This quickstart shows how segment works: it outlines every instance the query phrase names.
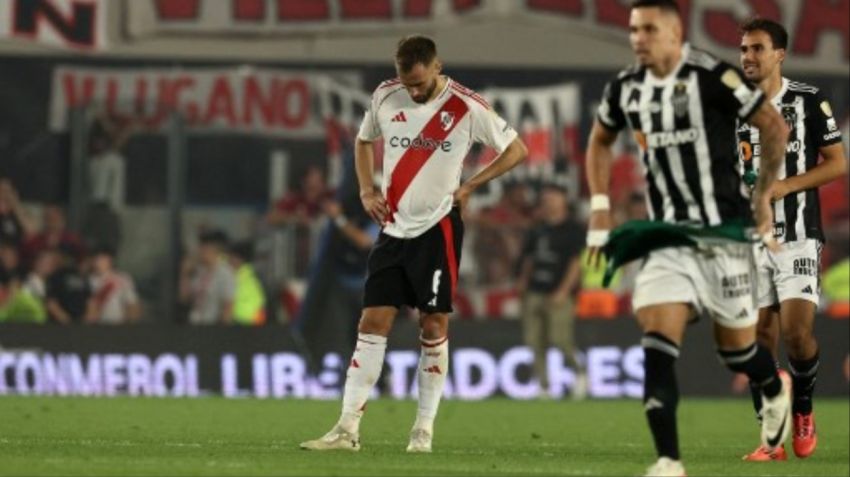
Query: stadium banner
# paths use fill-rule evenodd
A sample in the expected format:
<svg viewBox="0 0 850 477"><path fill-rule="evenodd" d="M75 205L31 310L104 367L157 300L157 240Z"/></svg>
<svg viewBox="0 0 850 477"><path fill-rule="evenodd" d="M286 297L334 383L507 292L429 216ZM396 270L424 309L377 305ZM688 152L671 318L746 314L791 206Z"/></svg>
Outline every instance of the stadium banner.
<svg viewBox="0 0 850 477"><path fill-rule="evenodd" d="M127 3L126 30L132 38L166 34L199 35L220 34L288 35L309 33L361 35L366 32L389 31L405 32L449 27L473 21L501 20L533 22L542 26L576 28L596 36L607 35L620 42L628 31L629 4L620 0L530 0L524 1L480 0L233 0L227 9L220 8L221 0L138 0ZM758 15L779 21L790 28L789 61L809 68L840 61L846 65L850 59L850 29L847 2L791 0L750 0L746 1L686 0L680 2L689 39L704 48L722 55L736 55L739 44L738 24L748 17Z"/></svg>
<svg viewBox="0 0 850 477"><path fill-rule="evenodd" d="M360 75L350 72L318 73L294 70L243 67L221 68L130 68L84 67L61 65L53 69L48 123L51 132L64 132L68 130L68 113L71 108L89 104L101 105L112 117L139 120L147 130L157 131L165 124L171 111L176 110L183 114L189 129L195 132L236 132L308 139L322 139L325 134L324 120L332 117L345 124L358 124L370 96L362 92Z"/></svg>
<svg viewBox="0 0 850 477"><path fill-rule="evenodd" d="M229 397L338 399L341 393L349 351L326 349L303 350L302 340L287 327L270 326L255 328L152 326L79 326L75 327L8 325L0 327L0 395L163 396L191 397L213 395ZM445 392L447 398L470 400L501 396L517 399L536 398L540 392L537 382L529 378L532 352L521 344L520 324L512 319L480 323L456 322L452 324L450 369ZM591 398L638 398L642 395L643 370L638 328L630 317L611 320L588 320L577 323L577 340L581 347L580 359L586 367ZM748 387L725 369L715 356L710 323L704 319L688 330L677 372L683 394L715 396L748 395ZM848 320L836 320L819 317L816 329L821 351L817 395L848 397ZM388 368L388 394L395 399L416 397L416 369L419 357L418 330L413 321L399 321L390 337L386 361ZM575 373L564 364L563 354L553 349L548 354L550 393L557 398L570 393Z"/></svg>
<svg viewBox="0 0 850 477"><path fill-rule="evenodd" d="M117 6L117 2L102 0L2 0L0 4L0 40L11 39L38 43L53 47L83 51L105 50L107 46L107 5Z"/></svg>

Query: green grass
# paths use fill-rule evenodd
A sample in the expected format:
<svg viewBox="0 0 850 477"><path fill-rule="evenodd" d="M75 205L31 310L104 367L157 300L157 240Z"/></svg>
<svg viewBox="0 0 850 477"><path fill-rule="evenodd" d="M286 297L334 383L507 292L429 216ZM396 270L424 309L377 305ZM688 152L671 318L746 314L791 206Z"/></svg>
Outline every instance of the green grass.
<svg viewBox="0 0 850 477"><path fill-rule="evenodd" d="M371 403L361 430L362 450L359 454L300 452L298 442L323 434L336 421L338 402L204 399L146 399L42 398L0 397L0 475L537 475L640 475L654 457L640 404L635 401L605 401L571 402L494 400L479 402L444 401L437 424L433 455L407 455L404 450L415 411L415 402L382 400ZM753 448L759 438L747 400L702 400L685 398L679 410L682 453L689 475L817 476L850 474L850 414L847 400L819 400L816 404L820 440L816 454L803 462L791 456L789 462L758 464L740 462L740 456Z"/></svg>

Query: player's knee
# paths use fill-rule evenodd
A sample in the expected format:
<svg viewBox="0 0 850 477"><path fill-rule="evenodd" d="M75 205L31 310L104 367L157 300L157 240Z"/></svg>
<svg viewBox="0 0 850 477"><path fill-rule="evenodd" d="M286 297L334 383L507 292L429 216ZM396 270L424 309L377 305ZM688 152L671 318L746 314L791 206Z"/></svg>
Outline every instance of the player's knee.
<svg viewBox="0 0 850 477"><path fill-rule="evenodd" d="M427 315L420 320L421 332L422 338L432 340L442 338L447 335L448 321L447 319L442 319L441 315Z"/></svg>
<svg viewBox="0 0 850 477"><path fill-rule="evenodd" d="M373 334L384 336L388 336L392 326L393 318L394 317L381 314L369 313L364 313L359 322L358 330L360 333Z"/></svg>
<svg viewBox="0 0 850 477"><path fill-rule="evenodd" d="M804 354L807 349L813 347L814 343L814 338L811 331L805 327L796 326L782 332L785 346L788 352L792 356L798 356Z"/></svg>

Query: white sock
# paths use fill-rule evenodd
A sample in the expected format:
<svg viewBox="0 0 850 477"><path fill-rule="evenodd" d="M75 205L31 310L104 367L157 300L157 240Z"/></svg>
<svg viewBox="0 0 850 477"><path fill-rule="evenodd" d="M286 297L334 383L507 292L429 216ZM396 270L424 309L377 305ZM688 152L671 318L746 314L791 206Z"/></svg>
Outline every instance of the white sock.
<svg viewBox="0 0 850 477"><path fill-rule="evenodd" d="M422 344L418 372L418 392L419 396L417 417L413 429L423 429L433 434L433 422L436 416L445 385L449 362L448 349L448 338L444 337L434 340L420 339Z"/></svg>
<svg viewBox="0 0 850 477"><path fill-rule="evenodd" d="M347 373L343 396L342 413L338 425L348 432L358 433L360 421L366 406L367 400L380 375L384 360L387 338L379 335L360 333Z"/></svg>

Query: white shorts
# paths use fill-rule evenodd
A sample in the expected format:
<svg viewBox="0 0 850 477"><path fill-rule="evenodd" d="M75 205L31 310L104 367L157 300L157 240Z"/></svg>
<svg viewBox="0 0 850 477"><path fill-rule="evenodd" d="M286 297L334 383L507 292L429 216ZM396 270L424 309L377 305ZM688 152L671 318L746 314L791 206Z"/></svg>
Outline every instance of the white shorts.
<svg viewBox="0 0 850 477"><path fill-rule="evenodd" d="M755 275L755 263L753 245L746 243L727 241L714 241L710 244L702 244L698 247L676 247L660 249L650 253L637 276L632 304L634 310L653 305L676 303L690 303L700 315L705 313L722 326L729 328L744 328L754 325L757 320L757 313L754 283Z"/></svg>
<svg viewBox="0 0 850 477"><path fill-rule="evenodd" d="M790 299L803 299L813 302L817 307L819 303L820 289L820 275L822 243L815 238L783 243L779 252L775 253L759 245L756 255L758 267L757 284L758 306L761 308L776 305Z"/></svg>

